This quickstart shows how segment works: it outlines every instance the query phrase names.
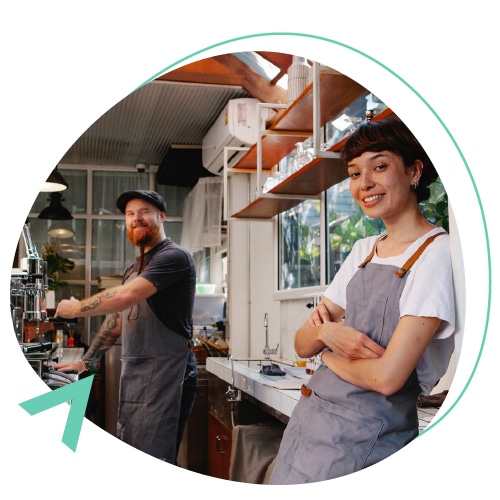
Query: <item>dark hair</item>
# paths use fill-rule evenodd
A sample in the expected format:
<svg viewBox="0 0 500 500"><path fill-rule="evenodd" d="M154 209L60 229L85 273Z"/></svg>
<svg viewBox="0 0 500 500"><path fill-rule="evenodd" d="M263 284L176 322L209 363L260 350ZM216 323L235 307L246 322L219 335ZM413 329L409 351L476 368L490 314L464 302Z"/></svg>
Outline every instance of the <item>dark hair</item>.
<svg viewBox="0 0 500 500"><path fill-rule="evenodd" d="M390 115L389 117L376 121L367 122L358 128L347 140L341 153L342 159L348 162L366 152L372 152L389 151L400 156L406 167L412 166L416 160L421 160L424 166L419 183L415 191L418 202L426 200L430 197L429 185L437 179L438 174L433 164L418 141L405 124L395 115Z"/></svg>

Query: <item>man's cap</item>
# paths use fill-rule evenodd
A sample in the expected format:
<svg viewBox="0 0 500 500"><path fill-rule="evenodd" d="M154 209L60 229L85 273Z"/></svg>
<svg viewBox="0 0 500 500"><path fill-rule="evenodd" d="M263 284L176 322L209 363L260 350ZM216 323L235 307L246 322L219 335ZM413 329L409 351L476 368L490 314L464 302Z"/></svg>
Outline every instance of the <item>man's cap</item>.
<svg viewBox="0 0 500 500"><path fill-rule="evenodd" d="M166 203L162 196L155 191L141 190L132 190L123 192L117 199L116 204L117 208L123 213L125 213L126 206L128 202L134 199L142 199L150 203L156 207L160 210L166 212Z"/></svg>

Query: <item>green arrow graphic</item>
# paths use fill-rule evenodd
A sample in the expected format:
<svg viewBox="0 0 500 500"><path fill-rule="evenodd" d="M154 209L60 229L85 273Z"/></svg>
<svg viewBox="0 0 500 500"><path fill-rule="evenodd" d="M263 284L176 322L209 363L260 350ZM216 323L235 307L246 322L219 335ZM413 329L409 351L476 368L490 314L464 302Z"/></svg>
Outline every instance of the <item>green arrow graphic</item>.
<svg viewBox="0 0 500 500"><path fill-rule="evenodd" d="M21 403L20 406L31 415L35 415L48 409L71 400L70 408L62 439L62 442L73 451L76 451L78 441L94 376L94 375L85 378L36 397Z"/></svg>

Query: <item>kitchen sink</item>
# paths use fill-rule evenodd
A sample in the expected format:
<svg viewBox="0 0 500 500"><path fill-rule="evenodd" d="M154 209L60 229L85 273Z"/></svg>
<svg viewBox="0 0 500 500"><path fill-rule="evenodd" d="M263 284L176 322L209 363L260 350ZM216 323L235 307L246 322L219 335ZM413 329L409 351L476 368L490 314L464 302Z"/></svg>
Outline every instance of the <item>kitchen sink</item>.
<svg viewBox="0 0 500 500"><path fill-rule="evenodd" d="M272 366L270 364L277 365L283 371L285 366L293 366L292 363L281 360L269 359L259 359L235 358L231 358L233 363L237 363L253 371L257 372L261 372L263 368Z"/></svg>

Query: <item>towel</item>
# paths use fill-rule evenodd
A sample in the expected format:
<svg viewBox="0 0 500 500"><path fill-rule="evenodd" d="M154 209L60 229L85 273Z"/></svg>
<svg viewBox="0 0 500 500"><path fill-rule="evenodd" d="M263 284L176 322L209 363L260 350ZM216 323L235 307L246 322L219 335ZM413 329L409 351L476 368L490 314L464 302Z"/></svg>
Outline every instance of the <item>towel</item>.
<svg viewBox="0 0 500 500"><path fill-rule="evenodd" d="M238 425L233 428L232 435L232 445L229 474L229 480L245 483L264 484L267 470L277 454L284 430L284 426L278 423L266 422L249 425Z"/></svg>

